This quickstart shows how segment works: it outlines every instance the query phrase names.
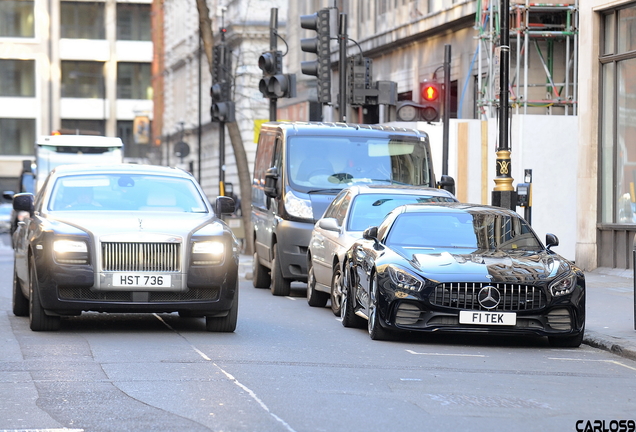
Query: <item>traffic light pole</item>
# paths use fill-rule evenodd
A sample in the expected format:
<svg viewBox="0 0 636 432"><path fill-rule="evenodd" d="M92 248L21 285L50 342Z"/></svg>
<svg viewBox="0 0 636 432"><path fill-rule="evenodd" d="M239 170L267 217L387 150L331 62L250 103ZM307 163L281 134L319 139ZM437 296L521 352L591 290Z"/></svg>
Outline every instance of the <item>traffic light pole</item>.
<svg viewBox="0 0 636 432"><path fill-rule="evenodd" d="M450 116L450 74L451 52L451 45L446 44L445 47L445 58L443 67L444 73L444 93L443 116L443 147L442 156L443 160L442 171L442 175L448 175L449 142L449 130L450 126L449 122Z"/></svg>
<svg viewBox="0 0 636 432"><path fill-rule="evenodd" d="M339 16L339 33L338 37L339 47L339 111L340 122L346 122L347 116L347 38L348 40L347 31L347 15L342 12Z"/></svg>
<svg viewBox="0 0 636 432"><path fill-rule="evenodd" d="M492 193L492 205L515 210L516 208L516 194L512 184L511 169L510 148L508 139L509 135L509 49L509 0L501 0L500 7L500 56L499 127L499 138L496 163L496 176L494 180L496 185Z"/></svg>
<svg viewBox="0 0 636 432"><path fill-rule="evenodd" d="M225 121L220 119L219 124L219 195L224 196L225 194ZM225 53L225 30L222 24L221 35L221 45L223 49L221 56L222 61L221 70L224 70L226 66L225 61L226 56Z"/></svg>
<svg viewBox="0 0 636 432"><path fill-rule="evenodd" d="M273 53L277 51L277 39L278 17L278 8L271 8L270 13L270 49ZM273 97L269 97L269 121L277 121L277 98Z"/></svg>

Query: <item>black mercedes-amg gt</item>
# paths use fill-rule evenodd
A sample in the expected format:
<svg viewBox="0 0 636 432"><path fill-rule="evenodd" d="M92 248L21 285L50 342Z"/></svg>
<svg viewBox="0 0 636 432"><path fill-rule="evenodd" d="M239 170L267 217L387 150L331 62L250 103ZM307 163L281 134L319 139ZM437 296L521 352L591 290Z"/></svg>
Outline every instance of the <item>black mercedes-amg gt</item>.
<svg viewBox="0 0 636 432"><path fill-rule="evenodd" d="M516 212L496 207L456 203L402 205L390 213L378 227L368 228L360 239L347 251L344 275L345 294L341 312L344 327L362 327L367 320L371 339L385 339L394 331L423 331L529 335L547 336L552 346L578 347L582 341L585 324L585 278L582 271L549 248L559 245L556 235L546 234L546 248L527 223Z"/></svg>

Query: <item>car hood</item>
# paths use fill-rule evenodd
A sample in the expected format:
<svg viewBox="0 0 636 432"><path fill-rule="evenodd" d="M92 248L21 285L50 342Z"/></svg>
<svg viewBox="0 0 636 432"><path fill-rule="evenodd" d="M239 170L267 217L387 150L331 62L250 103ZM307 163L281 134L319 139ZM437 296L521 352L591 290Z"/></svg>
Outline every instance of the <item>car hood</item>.
<svg viewBox="0 0 636 432"><path fill-rule="evenodd" d="M189 233L202 226L216 219L208 213L163 212L159 214L155 212L87 212L58 212L48 217L50 223L54 225L59 224L69 225L93 235L97 238L109 235L133 235L141 237L152 234L176 236L186 239ZM211 235L220 233L223 229L219 222L206 227L206 234Z"/></svg>
<svg viewBox="0 0 636 432"><path fill-rule="evenodd" d="M552 280L557 276L570 270L570 263L558 255L545 251L480 251L460 249L456 250L442 250L430 249L404 249L397 252L409 261L414 268L427 278L441 282L453 281L458 282L491 282L514 283L527 283Z"/></svg>

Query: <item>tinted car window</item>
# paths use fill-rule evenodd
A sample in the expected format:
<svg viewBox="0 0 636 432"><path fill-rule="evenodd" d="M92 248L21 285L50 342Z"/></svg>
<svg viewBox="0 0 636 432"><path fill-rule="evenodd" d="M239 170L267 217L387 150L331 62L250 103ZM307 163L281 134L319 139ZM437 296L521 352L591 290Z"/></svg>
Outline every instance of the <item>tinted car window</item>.
<svg viewBox="0 0 636 432"><path fill-rule="evenodd" d="M361 231L371 226L377 226L384 218L388 213L398 206L406 204L440 202L456 202L455 198L440 196L413 195L377 194L362 194L355 198L351 208L348 230L353 231Z"/></svg>
<svg viewBox="0 0 636 432"><path fill-rule="evenodd" d="M543 246L522 219L503 215L488 213L432 213L404 213L399 216L391 228L386 241L387 245L441 248L465 248L483 250L542 250Z"/></svg>
<svg viewBox="0 0 636 432"><path fill-rule="evenodd" d="M134 210L149 211L198 212L207 212L207 207L193 182L188 179L162 176L109 174L87 175L70 176L58 178L54 185L47 207L49 211L84 210L103 210L126 211Z"/></svg>

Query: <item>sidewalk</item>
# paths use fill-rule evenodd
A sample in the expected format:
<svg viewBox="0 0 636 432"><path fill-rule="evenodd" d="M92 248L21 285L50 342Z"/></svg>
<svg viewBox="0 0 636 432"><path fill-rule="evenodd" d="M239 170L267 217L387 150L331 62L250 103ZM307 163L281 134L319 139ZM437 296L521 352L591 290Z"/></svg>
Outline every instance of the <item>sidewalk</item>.
<svg viewBox="0 0 636 432"><path fill-rule="evenodd" d="M609 351L624 357L636 360L636 330L634 326L634 293L633 274L632 270L622 270L606 268L600 268L590 272L586 272L587 295L586 308L586 330L583 343L591 346ZM239 274L242 278L251 279L251 270L252 256L240 255Z"/></svg>

